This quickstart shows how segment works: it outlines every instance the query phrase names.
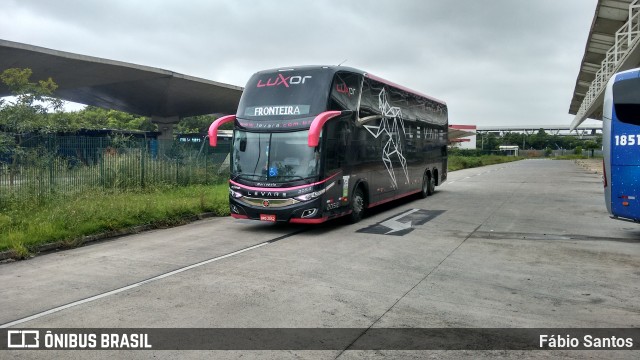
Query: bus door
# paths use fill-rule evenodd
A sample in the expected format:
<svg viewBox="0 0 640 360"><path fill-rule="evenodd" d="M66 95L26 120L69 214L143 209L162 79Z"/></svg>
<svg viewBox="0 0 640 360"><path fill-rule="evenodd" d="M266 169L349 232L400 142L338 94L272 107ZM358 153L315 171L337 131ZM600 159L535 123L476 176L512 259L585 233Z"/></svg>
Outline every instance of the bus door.
<svg viewBox="0 0 640 360"><path fill-rule="evenodd" d="M331 178L327 183L328 188L324 194L325 204L325 210L330 211L338 208L338 207L347 205L350 196L349 192L350 184L350 168L347 162L347 152L350 139L349 116L343 118L328 122L323 130L323 137L325 138L324 149L324 170L323 168L324 178Z"/></svg>
<svg viewBox="0 0 640 360"><path fill-rule="evenodd" d="M613 100L614 106L611 124L610 154L611 172L611 201L612 213L617 216L633 219L638 219L640 210L640 116L640 80L636 72L634 77L614 83L613 88Z"/></svg>

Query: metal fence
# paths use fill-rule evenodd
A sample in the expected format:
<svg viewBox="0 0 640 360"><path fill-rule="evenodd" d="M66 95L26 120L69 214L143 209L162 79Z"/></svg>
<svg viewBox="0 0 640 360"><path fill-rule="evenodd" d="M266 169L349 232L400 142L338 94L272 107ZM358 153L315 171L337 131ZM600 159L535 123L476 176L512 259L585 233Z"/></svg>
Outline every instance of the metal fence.
<svg viewBox="0 0 640 360"><path fill-rule="evenodd" d="M0 201L27 199L41 199L51 194L80 192L98 188L119 189L136 189L164 185L181 186L195 184L213 184L228 175L228 157L230 145L229 139L219 139L217 148L210 148L203 138L184 139L173 141L161 141L154 139L118 137L91 137L60 135L30 137L19 141L20 145L0 153Z"/></svg>

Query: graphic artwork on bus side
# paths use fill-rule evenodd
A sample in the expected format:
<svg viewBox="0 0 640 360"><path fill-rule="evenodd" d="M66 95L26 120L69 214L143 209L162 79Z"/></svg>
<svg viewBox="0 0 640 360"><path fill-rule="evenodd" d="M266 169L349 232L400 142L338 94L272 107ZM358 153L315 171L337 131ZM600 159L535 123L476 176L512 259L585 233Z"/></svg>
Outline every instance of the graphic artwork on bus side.
<svg viewBox="0 0 640 360"><path fill-rule="evenodd" d="M394 188L397 188L397 181L393 169L393 165L391 159L392 155L396 155L402 166L402 167L408 183L409 181L408 171L405 157L402 152L401 137L405 136L405 132L404 123L400 107L394 107L389 104L385 89L383 88L379 94L379 106L382 116L379 126L369 125L364 125L367 131L377 139L381 136L385 135L389 138L383 148L382 157L383 162L388 171Z"/></svg>

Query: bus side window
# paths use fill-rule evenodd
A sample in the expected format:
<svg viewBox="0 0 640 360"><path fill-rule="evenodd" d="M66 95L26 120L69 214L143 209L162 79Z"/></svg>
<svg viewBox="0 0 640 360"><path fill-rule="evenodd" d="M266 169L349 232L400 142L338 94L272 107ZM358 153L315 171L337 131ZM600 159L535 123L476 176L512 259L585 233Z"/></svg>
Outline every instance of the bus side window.
<svg viewBox="0 0 640 360"><path fill-rule="evenodd" d="M613 91L614 107L617 118L622 122L636 125L640 125L640 78L634 78L616 82L613 86Z"/></svg>
<svg viewBox="0 0 640 360"><path fill-rule="evenodd" d="M350 110L355 111L358 103L360 82L361 80L361 75L352 73L339 72L334 75L329 104L329 110L336 110L340 111L345 110Z"/></svg>
<svg viewBox="0 0 640 360"><path fill-rule="evenodd" d="M327 134L326 147L325 170L326 174L330 174L344 165L346 152L349 139L350 132L348 127L348 123L344 120L337 121L328 122L326 126Z"/></svg>
<svg viewBox="0 0 640 360"><path fill-rule="evenodd" d="M358 110L358 116L360 119L365 118L369 116L376 115L380 115L379 104L379 100L378 95L381 89L372 89L372 81L369 79L365 79L363 83L359 109Z"/></svg>

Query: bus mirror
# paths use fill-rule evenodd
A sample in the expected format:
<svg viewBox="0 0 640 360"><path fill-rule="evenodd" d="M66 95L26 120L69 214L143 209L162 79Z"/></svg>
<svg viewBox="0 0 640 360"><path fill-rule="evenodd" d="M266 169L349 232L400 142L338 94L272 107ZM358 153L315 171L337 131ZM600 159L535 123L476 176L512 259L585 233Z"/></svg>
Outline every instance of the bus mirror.
<svg viewBox="0 0 640 360"><path fill-rule="evenodd" d="M229 115L220 118L214 121L210 126L208 131L209 143L211 147L216 147L217 145L217 138L218 128L222 125L226 123L232 122L236 119L236 115Z"/></svg>
<svg viewBox="0 0 640 360"><path fill-rule="evenodd" d="M336 117L342 114L344 112L336 111L328 111L321 113L315 117L310 126L308 137L308 147L314 147L318 146L321 132L323 127L325 123L331 119Z"/></svg>

